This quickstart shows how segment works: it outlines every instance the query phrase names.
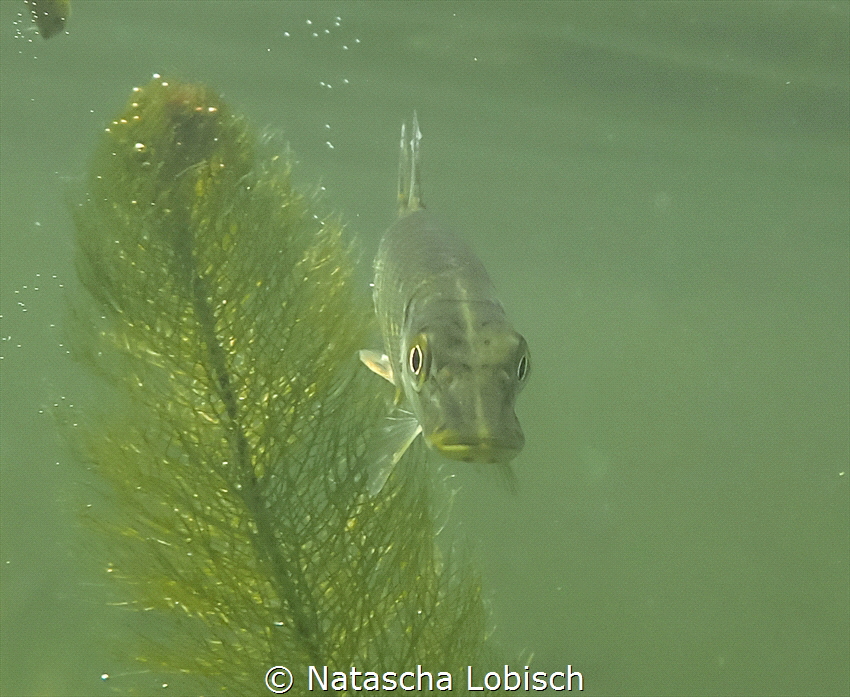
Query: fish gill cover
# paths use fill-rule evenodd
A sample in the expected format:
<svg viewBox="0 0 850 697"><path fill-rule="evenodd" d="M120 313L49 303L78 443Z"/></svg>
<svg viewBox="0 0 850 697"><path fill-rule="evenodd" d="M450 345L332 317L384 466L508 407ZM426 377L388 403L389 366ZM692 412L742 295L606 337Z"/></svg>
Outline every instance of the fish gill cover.
<svg viewBox="0 0 850 697"><path fill-rule="evenodd" d="M157 80L135 90L125 111L107 127L92 163L87 194L75 210L79 277L86 292L74 302L72 329L74 353L116 389L107 409L90 408L73 432L75 444L98 479L107 481L108 498L87 512L107 544L106 570L130 605L157 612L169 629L131 649L157 675L193 675L200 690L268 695L261 678L269 666L285 664L297 678L291 695L302 692L308 664L384 672L416 668L456 672L477 660L485 638L485 618L477 576L467 564L445 561L436 546L432 494L418 449L378 498L366 494L366 441L386 412L386 397L355 360L373 320L370 302L354 291L354 257L337 219L316 217L311 199L290 186L290 166L282 155L263 156L251 127L207 87Z"/></svg>

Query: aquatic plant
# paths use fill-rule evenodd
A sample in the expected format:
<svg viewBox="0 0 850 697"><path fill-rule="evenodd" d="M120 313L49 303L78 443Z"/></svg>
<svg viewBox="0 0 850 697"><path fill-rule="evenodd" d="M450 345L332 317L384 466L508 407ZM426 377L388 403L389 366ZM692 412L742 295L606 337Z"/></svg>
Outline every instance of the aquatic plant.
<svg viewBox="0 0 850 697"><path fill-rule="evenodd" d="M96 477L107 482L106 497L87 513L107 543L106 571L132 606L152 611L161 630L156 641L138 641L136 654L156 675L193 675L199 691L269 694L262 677L271 665L285 664L296 677L292 695L303 692L307 665L381 672L417 668L457 673L476 660L484 641L485 623L478 580L469 566L441 555L436 544L431 485L423 467L424 450L413 448L379 497L366 492L366 467L391 395L355 358L372 330L372 304L353 285L354 257L339 220L314 214L315 201L292 188L287 157L264 153L252 128L207 87L158 79L134 91L124 112L107 127L94 157L84 200L75 207L81 296L73 303L73 353L105 380L108 395L100 395L101 408L89 407L73 432L76 446Z"/></svg>

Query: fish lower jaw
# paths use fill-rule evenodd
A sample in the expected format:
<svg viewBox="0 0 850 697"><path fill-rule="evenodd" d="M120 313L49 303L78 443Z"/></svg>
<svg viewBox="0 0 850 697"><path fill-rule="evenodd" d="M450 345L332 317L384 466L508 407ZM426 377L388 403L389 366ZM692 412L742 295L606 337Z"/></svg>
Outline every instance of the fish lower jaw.
<svg viewBox="0 0 850 697"><path fill-rule="evenodd" d="M445 457L454 460L473 463L481 463L485 464L502 463L510 461L520 452L521 448L495 440L491 440L471 442L459 442L454 434L443 432L430 435L427 439L429 445L439 452Z"/></svg>

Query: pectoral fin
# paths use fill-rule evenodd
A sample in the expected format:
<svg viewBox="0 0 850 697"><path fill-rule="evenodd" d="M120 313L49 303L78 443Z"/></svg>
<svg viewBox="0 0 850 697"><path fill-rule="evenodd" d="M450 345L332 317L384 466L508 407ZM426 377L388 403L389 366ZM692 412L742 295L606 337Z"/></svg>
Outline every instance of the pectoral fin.
<svg viewBox="0 0 850 697"><path fill-rule="evenodd" d="M421 426L412 415L401 414L389 417L383 425L380 432L373 440L370 457L367 467L368 471L368 482L367 486L370 496L374 497L380 492L395 466L422 430Z"/></svg>
<svg viewBox="0 0 850 697"><path fill-rule="evenodd" d="M374 372L395 385L392 367L387 355L373 350L365 349L359 351L359 355L361 362Z"/></svg>

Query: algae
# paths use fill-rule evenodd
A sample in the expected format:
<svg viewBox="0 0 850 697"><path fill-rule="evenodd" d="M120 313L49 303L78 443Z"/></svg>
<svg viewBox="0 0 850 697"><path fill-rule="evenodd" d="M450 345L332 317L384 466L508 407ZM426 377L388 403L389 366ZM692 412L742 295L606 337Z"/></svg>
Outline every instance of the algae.
<svg viewBox="0 0 850 697"><path fill-rule="evenodd" d="M366 492L367 457L392 395L361 368L355 356L373 330L371 302L353 284L354 255L337 218L317 215L315 200L292 187L288 157L264 151L250 125L208 87L158 79L134 91L124 112L106 128L92 163L85 197L75 208L79 277L84 291L74 303L72 352L107 382L112 394L101 409L89 407L73 432L76 447L106 487L106 503L88 511L109 551L105 570L132 606L153 612L164 629L156 641L137 640L133 652L155 675L189 675L199 693L269 694L262 677L270 666L285 664L296 678L291 694L304 694L307 665L374 671L431 670L452 672L456 692L467 665L477 663L485 638L485 617L478 578L470 566L441 556L435 541L435 505L421 447L408 454L380 496L372 498Z"/></svg>

